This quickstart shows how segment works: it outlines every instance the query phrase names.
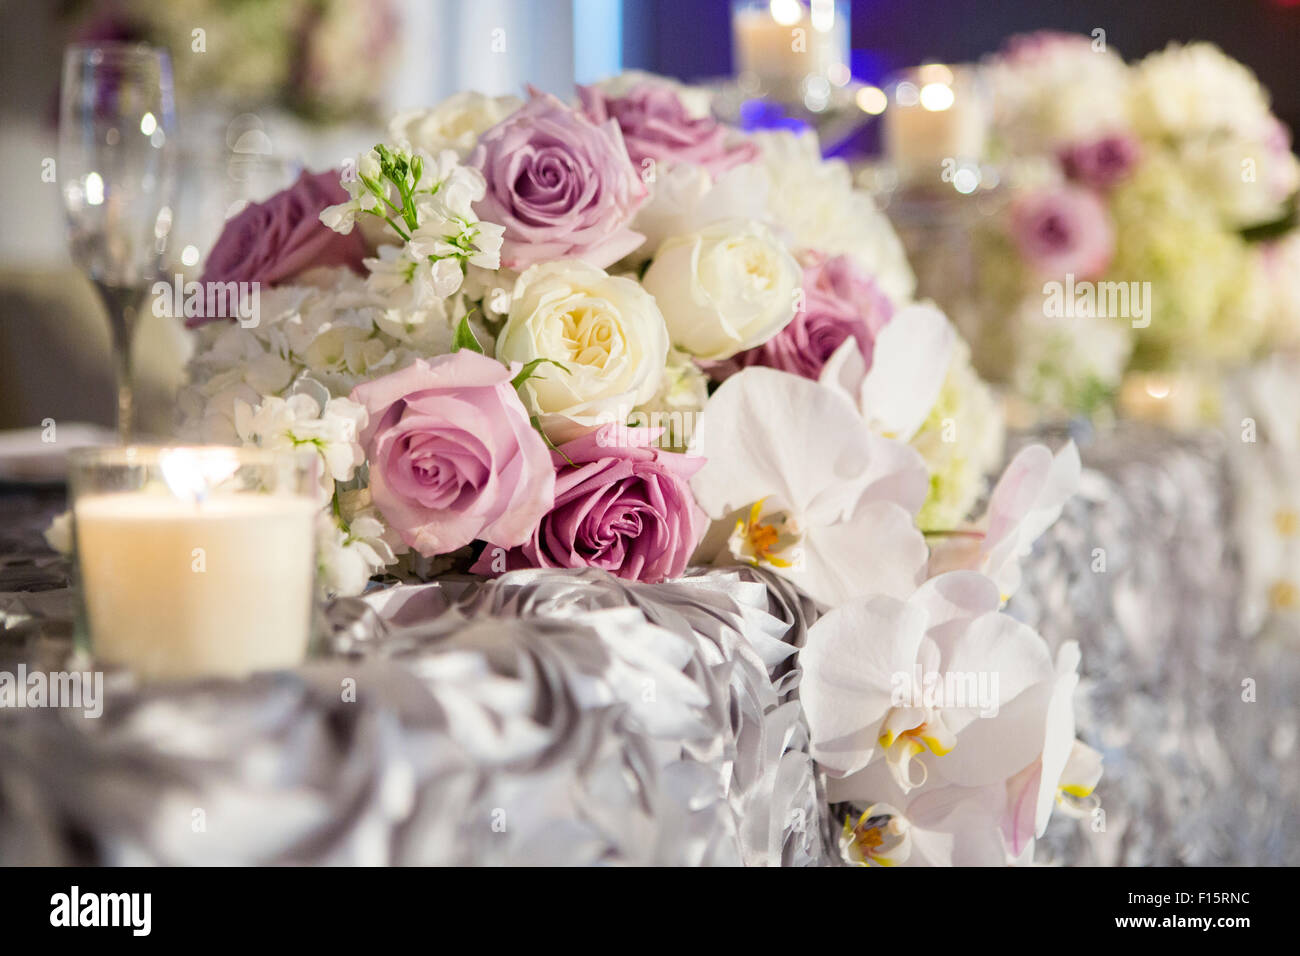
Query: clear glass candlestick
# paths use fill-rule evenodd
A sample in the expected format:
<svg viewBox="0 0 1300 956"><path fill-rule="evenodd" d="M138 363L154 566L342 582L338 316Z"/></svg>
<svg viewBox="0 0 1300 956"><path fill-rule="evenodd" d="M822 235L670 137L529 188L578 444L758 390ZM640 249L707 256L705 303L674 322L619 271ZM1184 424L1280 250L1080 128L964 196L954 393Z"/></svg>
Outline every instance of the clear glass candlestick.
<svg viewBox="0 0 1300 956"><path fill-rule="evenodd" d="M130 438L133 415L130 352L138 314L152 283L161 276L173 213L178 147L170 60L167 51L143 45L110 43L101 45L72 45L65 52L61 95L57 173L65 209L72 260L93 282L109 315L117 391L117 423L123 442Z"/></svg>
<svg viewBox="0 0 1300 956"><path fill-rule="evenodd" d="M291 667L303 661L309 642L315 579L315 519L320 509L319 458L314 451L280 452L251 448L127 446L78 450L70 454L69 489L78 577L82 600L82 638L98 661L129 668L145 679L173 679L215 675L237 677L261 670Z"/></svg>

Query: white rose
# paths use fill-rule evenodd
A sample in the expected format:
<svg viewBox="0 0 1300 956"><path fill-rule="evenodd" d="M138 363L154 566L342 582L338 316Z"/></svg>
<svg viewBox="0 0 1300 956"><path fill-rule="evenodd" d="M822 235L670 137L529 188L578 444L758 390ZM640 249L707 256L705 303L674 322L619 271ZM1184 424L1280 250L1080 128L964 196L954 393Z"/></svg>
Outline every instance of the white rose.
<svg viewBox="0 0 1300 956"><path fill-rule="evenodd" d="M744 164L722 173L715 179L702 167L687 162L662 169L650 185L650 195L633 220L633 228L646 237L642 245L624 260L632 266L651 258L665 239L692 232L721 220L748 219L762 220L767 217L768 177L762 168L754 164Z"/></svg>
<svg viewBox="0 0 1300 956"><path fill-rule="evenodd" d="M644 402L657 393L663 374L669 345L667 328L655 300L632 279L615 277L576 259L537 264L520 275L513 292L510 311L496 343L496 357L504 362L526 364L540 357L561 363L567 371L543 363L521 389L521 395L552 439L562 441L609 420L609 415Z"/></svg>
<svg viewBox="0 0 1300 956"><path fill-rule="evenodd" d="M452 96L433 108L401 113L390 122L389 135L394 141L409 143L412 148L424 150L435 156L443 149L454 150L463 158L471 151L482 133L503 120L522 106L522 101L513 96L491 97L472 91L463 91Z"/></svg>
<svg viewBox="0 0 1300 956"><path fill-rule="evenodd" d="M690 234L664 240L643 279L646 289L654 295L665 317L673 344L696 358L722 360L767 341L793 319L796 309L796 293L801 287L801 269L792 255L767 227L752 221L722 221Z"/></svg>

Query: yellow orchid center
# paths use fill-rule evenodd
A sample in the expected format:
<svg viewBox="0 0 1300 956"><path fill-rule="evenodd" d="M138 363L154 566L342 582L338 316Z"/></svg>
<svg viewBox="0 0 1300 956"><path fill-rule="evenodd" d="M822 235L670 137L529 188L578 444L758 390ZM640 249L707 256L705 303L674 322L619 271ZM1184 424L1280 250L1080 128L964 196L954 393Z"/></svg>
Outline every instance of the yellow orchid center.
<svg viewBox="0 0 1300 956"><path fill-rule="evenodd" d="M863 866L893 866L904 861L910 853L910 837L905 820L886 805L874 805L866 810L855 824L850 816L846 815L840 841L842 855L848 861Z"/></svg>
<svg viewBox="0 0 1300 956"><path fill-rule="evenodd" d="M784 569L797 568L801 560L800 544L802 536L798 523L788 512L777 510L764 514L764 504L768 499L764 498L752 503L747 516L738 518L729 540L729 547L734 557L753 565L765 564Z"/></svg>
<svg viewBox="0 0 1300 956"><path fill-rule="evenodd" d="M1300 533L1300 516L1295 509L1284 508L1277 511L1274 516L1274 524L1279 534L1284 537L1292 537Z"/></svg>
<svg viewBox="0 0 1300 956"><path fill-rule="evenodd" d="M1300 589L1293 582L1286 580L1278 580L1269 589L1270 605L1277 610L1290 610L1300 606Z"/></svg>

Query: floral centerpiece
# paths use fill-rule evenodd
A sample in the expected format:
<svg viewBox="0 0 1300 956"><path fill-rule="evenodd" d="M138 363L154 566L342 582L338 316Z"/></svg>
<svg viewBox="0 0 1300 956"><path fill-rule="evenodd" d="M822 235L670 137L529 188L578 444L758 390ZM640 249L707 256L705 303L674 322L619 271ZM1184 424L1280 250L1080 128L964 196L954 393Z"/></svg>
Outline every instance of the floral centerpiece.
<svg viewBox="0 0 1300 956"><path fill-rule="evenodd" d="M977 238L982 321L972 333L980 370L1005 381L1040 410L1090 414L1119 402L1129 412L1176 422L1211 420L1216 416L1218 378L1225 367L1245 362L1268 347L1300 341L1295 270L1285 267L1300 246L1294 227L1300 164L1290 150L1290 133L1270 111L1267 93L1249 70L1209 43L1174 44L1129 66L1099 37L1040 33L1014 38L983 66L995 101L994 138L998 158L1014 171L1011 199L1002 215Z"/></svg>
<svg viewBox="0 0 1300 956"><path fill-rule="evenodd" d="M822 160L816 139L778 132L744 136L699 110L694 92L657 77L633 74L580 90L575 104L532 90L526 100L460 94L430 110L396 117L385 141L336 172L313 175L230 220L206 264L204 283L260 282L255 321L192 315L199 343L180 405L188 431L203 439L318 450L326 471L321 493L321 578L330 594L360 593L373 575L427 575L453 568L491 576L522 568L599 568L623 578L654 583L680 576L689 563L749 563L789 577L828 612L809 633L801 691L819 764L834 781L834 798L856 807L845 820L844 855L856 863L1002 862L1026 858L1056 803L1078 810L1101 772L1096 754L1075 741L1070 699L1079 654L1072 644L1053 657L1044 638L1001 612L1033 541L1055 518L1079 478L1078 453L1035 446L1020 452L996 485L981 516L971 514L1002 454L1002 417L946 316L912 297L914 282L896 235L840 162Z"/></svg>

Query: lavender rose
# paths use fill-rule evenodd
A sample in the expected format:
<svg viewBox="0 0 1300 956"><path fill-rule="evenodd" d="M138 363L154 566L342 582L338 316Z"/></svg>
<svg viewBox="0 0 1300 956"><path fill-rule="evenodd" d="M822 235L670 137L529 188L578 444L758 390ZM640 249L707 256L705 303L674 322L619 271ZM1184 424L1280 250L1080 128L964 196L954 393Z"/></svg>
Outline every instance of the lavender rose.
<svg viewBox="0 0 1300 956"><path fill-rule="evenodd" d="M348 195L339 182L339 170L332 170L316 174L302 173L293 185L262 202L249 205L226 223L207 259L201 281L205 283L237 281L275 285L287 282L308 269L319 266L346 266L359 273L363 272L362 260L368 253L360 231L344 236L325 226L319 219L320 212L328 206L347 201ZM187 324L201 324L219 317L201 317Z"/></svg>
<svg viewBox="0 0 1300 956"><path fill-rule="evenodd" d="M845 256L827 257L819 253L807 253L802 256L804 304L790 323L765 343L723 362L705 365L712 378L723 380L743 368L756 365L774 368L814 380L818 379L826 362L841 344L849 338L855 339L866 365L870 367L876 336L893 315L893 306L874 281Z"/></svg>
<svg viewBox="0 0 1300 956"><path fill-rule="evenodd" d="M633 166L616 122L597 124L550 95L534 91L527 105L483 134L468 162L484 174L487 184L486 197L475 205L480 219L505 226L501 260L507 268L521 271L534 263L564 258L580 258L602 269L639 247L644 237L628 226L648 192Z"/></svg>
<svg viewBox="0 0 1300 956"><path fill-rule="evenodd" d="M1100 274L1108 266L1114 251L1114 230L1107 211L1094 192L1080 186L1067 185L1052 189L1044 189L1026 194L1012 204L1009 215L1010 234L1020 253L1032 269L1045 276L1073 275L1086 279Z"/></svg>
<svg viewBox="0 0 1300 956"><path fill-rule="evenodd" d="M1135 168L1140 157L1139 145L1133 137L1122 134L1110 134L1088 141L1069 145L1060 151L1059 158L1068 177L1086 186L1098 189L1107 189L1126 178Z"/></svg>
<svg viewBox="0 0 1300 956"><path fill-rule="evenodd" d="M695 502L687 481L705 463L702 458L664 452L649 447L661 429L617 429L607 426L562 445L552 456L556 467L555 504L523 545L501 552L502 542L493 541L473 568L476 573L490 574L523 568L602 568L623 579L654 583L682 574L707 521Z"/></svg>
<svg viewBox="0 0 1300 956"><path fill-rule="evenodd" d="M498 362L464 349L429 361L419 360L406 368L356 387L350 397L367 408L370 422L359 435L370 465L370 494L377 508L406 544L426 556L445 554L482 537L510 546L523 544L554 502L555 473L546 444L530 424L529 417L511 384L512 370Z"/></svg>
<svg viewBox="0 0 1300 956"><path fill-rule="evenodd" d="M734 142L730 130L711 117L692 117L678 94L667 83L639 82L622 95L612 96L597 86L578 87L584 112L594 122L602 124L613 118L620 127L629 155L638 169L646 169L646 161L670 163L688 162L704 167L713 177L731 168L754 160L759 152L756 145L746 141Z"/></svg>

